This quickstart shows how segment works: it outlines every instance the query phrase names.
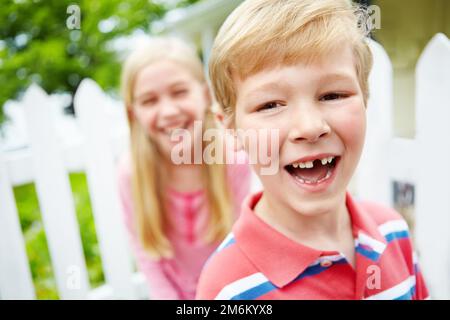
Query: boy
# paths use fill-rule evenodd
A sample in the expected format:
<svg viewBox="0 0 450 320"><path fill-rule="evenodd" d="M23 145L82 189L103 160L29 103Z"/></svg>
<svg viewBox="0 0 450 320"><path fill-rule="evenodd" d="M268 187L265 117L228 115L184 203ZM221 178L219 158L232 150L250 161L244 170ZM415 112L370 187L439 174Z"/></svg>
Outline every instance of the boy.
<svg viewBox="0 0 450 320"><path fill-rule="evenodd" d="M428 294L414 255L406 223L395 211L373 203L357 202L345 191L356 167L363 147L365 131L365 108L368 97L368 77L372 64L371 53L364 39L364 31L359 29L354 7L347 0L246 0L226 20L215 41L210 60L210 76L216 97L228 119L230 128L248 130L273 129L279 132L279 149L269 151L278 156L279 168L275 175L262 175L259 164L253 166L260 178L265 191L249 197L242 207L241 214L231 233L204 267L197 290L197 299L425 299ZM268 141L257 141L262 145Z"/></svg>

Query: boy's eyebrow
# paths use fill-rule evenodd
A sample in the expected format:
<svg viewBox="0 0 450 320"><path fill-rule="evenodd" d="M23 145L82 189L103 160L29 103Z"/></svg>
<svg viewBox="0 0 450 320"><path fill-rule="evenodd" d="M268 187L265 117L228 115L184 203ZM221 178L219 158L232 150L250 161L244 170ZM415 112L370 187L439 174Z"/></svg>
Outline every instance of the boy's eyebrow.
<svg viewBox="0 0 450 320"><path fill-rule="evenodd" d="M273 90L278 90L282 87L277 83L273 82L269 82L258 86L250 91L246 93L245 98L247 99L251 98L256 95L256 96L262 92L265 92Z"/></svg>
<svg viewBox="0 0 450 320"><path fill-rule="evenodd" d="M355 77L351 73L345 72L338 72L334 73L326 73L320 76L314 80L321 84L332 81L332 82L337 81L344 81L352 83L355 83ZM245 99L248 100L254 97L258 98L261 93L279 90L283 88L283 86L276 82L268 82L260 85L245 94Z"/></svg>
<svg viewBox="0 0 450 320"><path fill-rule="evenodd" d="M327 73L320 77L320 82L333 81L348 81L353 83L355 80L355 79L351 74L345 73Z"/></svg>

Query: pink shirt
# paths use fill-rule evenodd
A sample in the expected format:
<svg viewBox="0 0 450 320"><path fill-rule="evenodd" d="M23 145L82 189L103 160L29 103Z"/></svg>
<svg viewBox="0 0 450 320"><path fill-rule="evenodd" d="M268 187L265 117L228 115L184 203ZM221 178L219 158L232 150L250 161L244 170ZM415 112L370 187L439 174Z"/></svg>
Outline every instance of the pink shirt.
<svg viewBox="0 0 450 320"><path fill-rule="evenodd" d="M199 276L204 264L220 243L206 245L200 237L202 231L207 226L209 211L205 202L205 194L204 190L193 192L181 193L174 190L167 190L169 195L168 214L175 227L169 232L168 236L174 248L175 257L171 259L154 260L145 253L138 239L134 223L132 198L130 156L125 156L119 161L118 170L118 182L124 220L129 235L132 248L135 255L138 269L144 274L150 289L150 298L155 299L194 299ZM234 211L237 218L243 200L250 190L250 167L246 164L227 165L227 176L230 186L231 195L234 202ZM245 153L239 153L238 158L245 161Z"/></svg>

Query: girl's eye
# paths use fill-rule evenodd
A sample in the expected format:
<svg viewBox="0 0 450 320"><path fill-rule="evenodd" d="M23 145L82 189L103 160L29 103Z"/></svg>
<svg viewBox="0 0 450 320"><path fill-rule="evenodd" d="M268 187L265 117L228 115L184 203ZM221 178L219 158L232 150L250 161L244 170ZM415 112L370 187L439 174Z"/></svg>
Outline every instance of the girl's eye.
<svg viewBox="0 0 450 320"><path fill-rule="evenodd" d="M145 106L149 106L154 105L157 101L157 99L155 98L149 98L145 99L140 103Z"/></svg>
<svg viewBox="0 0 450 320"><path fill-rule="evenodd" d="M187 89L179 89L181 90L177 90L173 92L173 95L177 97L180 97L185 95L189 92L188 91Z"/></svg>
<svg viewBox="0 0 450 320"><path fill-rule="evenodd" d="M257 108L257 112L267 111L268 110L274 109L281 106L281 104L277 102L268 102L270 103L266 103Z"/></svg>
<svg viewBox="0 0 450 320"><path fill-rule="evenodd" d="M339 93L330 93L323 95L320 99L320 101L328 101L341 99L346 98L350 95L347 94Z"/></svg>

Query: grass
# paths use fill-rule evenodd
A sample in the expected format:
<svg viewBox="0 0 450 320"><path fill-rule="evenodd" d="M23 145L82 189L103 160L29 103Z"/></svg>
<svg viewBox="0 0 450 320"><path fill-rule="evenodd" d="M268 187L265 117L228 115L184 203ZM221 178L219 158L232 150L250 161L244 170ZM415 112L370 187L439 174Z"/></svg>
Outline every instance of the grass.
<svg viewBox="0 0 450 320"><path fill-rule="evenodd" d="M24 235L26 249L37 299L59 299L57 287L51 262L51 258L46 237L34 183L14 187L14 193L17 205L22 231ZM79 226L81 239L91 287L94 288L104 283L104 277L99 249L86 178L85 173L71 173L69 177L76 209L76 213Z"/></svg>

